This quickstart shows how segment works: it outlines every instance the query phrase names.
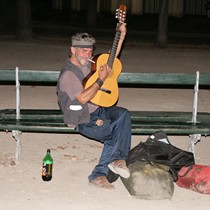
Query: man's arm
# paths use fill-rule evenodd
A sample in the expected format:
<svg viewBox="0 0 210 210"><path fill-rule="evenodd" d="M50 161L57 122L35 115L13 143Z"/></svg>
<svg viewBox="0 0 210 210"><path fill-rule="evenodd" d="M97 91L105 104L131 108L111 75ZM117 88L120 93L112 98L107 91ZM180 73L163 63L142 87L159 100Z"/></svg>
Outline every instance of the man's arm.
<svg viewBox="0 0 210 210"><path fill-rule="evenodd" d="M121 32L121 33L117 49L116 54L116 56L117 58L121 50L122 46L123 43L127 32L126 23L123 23L119 28L119 29Z"/></svg>

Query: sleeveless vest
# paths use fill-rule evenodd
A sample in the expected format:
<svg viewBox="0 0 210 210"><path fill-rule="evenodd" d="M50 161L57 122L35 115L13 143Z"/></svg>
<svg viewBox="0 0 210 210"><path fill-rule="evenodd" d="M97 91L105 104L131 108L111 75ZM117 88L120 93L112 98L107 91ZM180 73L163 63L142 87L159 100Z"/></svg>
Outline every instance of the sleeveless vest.
<svg viewBox="0 0 210 210"><path fill-rule="evenodd" d="M67 93L60 90L60 77L65 73L63 72L69 71L73 72L78 78L81 82L82 83L84 76L81 70L75 65L69 61L67 63L62 69L59 76L57 86L57 91L58 103L61 110L63 114L63 119L65 124L70 125L74 125L75 127L79 124L84 123L88 123L90 120L90 115L87 104L83 104L78 101L77 99L71 100ZM72 109L73 105L75 107L77 107L77 109Z"/></svg>

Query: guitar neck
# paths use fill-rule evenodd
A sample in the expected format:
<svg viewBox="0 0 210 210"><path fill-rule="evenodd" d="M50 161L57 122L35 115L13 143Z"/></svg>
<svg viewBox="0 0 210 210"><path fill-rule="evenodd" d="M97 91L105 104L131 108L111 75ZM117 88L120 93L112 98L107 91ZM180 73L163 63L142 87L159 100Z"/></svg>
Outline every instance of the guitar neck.
<svg viewBox="0 0 210 210"><path fill-rule="evenodd" d="M112 68L114 60L115 59L118 45L121 33L120 29L119 31L118 29L115 35L114 41L112 46L110 55L109 56L107 64L108 64L110 68Z"/></svg>

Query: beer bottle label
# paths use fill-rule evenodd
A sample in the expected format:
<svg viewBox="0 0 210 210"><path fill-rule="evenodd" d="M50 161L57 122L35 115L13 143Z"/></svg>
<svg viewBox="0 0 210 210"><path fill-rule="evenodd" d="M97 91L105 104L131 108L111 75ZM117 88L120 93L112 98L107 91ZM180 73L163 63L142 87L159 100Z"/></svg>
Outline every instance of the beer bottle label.
<svg viewBox="0 0 210 210"><path fill-rule="evenodd" d="M54 165L50 164L43 164L42 171L42 176L51 176L52 174L52 166Z"/></svg>

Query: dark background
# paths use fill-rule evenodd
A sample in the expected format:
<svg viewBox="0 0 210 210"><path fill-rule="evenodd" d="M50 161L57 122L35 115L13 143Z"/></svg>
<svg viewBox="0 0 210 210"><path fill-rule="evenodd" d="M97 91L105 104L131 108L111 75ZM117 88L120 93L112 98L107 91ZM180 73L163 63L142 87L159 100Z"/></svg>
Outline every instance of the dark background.
<svg viewBox="0 0 210 210"><path fill-rule="evenodd" d="M109 35L114 31L117 22L112 13L108 11L100 11L97 15L97 20L94 26L87 25L87 8L83 8L79 11L73 11L69 8L68 1L66 1L65 9L59 10L52 9L52 4L51 0L31 0L31 8L33 32L34 39L40 36L61 37L70 37L73 33L81 31L87 31L99 39L106 40L110 40L114 37ZM206 15L185 15L182 17L176 17L168 16L168 40L169 44L187 44L210 45L210 18ZM126 20L128 31L127 41L134 42L154 42L156 37L158 21L158 14L151 14L133 15L128 11ZM16 34L17 24L17 15L16 0L2 0L0 3L0 12L1 16L0 21L0 35L7 36L11 36Z"/></svg>

